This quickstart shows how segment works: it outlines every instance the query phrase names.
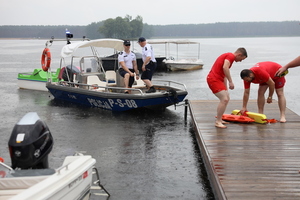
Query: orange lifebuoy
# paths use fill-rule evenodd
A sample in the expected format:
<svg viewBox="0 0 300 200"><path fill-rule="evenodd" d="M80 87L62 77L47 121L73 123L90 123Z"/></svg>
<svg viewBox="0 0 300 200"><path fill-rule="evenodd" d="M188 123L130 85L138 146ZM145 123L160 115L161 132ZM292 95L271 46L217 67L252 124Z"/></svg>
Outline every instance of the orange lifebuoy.
<svg viewBox="0 0 300 200"><path fill-rule="evenodd" d="M43 51L41 60L42 68L44 71L48 71L48 70L50 67L51 59L51 55L50 50L49 48L45 48Z"/></svg>

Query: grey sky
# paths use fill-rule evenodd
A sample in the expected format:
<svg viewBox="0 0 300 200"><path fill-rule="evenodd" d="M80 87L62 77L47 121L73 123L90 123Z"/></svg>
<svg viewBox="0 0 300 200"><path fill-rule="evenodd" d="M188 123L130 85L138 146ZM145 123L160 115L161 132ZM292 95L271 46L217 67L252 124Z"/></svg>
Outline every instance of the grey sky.
<svg viewBox="0 0 300 200"><path fill-rule="evenodd" d="M38 0L0 0L0 25L87 25L93 22L96 22L119 16L124 17L128 14L134 18L138 15L143 16L143 22L151 25L186 24L212 23L219 22L272 21L281 21L300 20L300 15L299 11L300 5L300 0L185 0L181 1L159 0L150 1L132 0L52 0L48 1Z"/></svg>

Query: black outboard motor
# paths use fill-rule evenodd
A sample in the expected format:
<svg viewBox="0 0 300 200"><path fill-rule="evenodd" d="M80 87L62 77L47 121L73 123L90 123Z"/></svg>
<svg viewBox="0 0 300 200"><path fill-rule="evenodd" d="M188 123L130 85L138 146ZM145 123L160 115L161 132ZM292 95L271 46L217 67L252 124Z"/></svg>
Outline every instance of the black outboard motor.
<svg viewBox="0 0 300 200"><path fill-rule="evenodd" d="M24 169L43 169L49 167L48 162L48 155L52 149L53 145L53 138L49 129L47 125L42 121L40 119L36 112L29 112L15 125L11 135L8 143L10 154L12 166L13 169L17 168Z"/></svg>
<svg viewBox="0 0 300 200"><path fill-rule="evenodd" d="M69 65L65 67L63 72L62 77L64 80L65 81L69 81L71 82L75 81L73 79L73 75L76 74L76 75L80 73L80 71L77 67L70 65Z"/></svg>

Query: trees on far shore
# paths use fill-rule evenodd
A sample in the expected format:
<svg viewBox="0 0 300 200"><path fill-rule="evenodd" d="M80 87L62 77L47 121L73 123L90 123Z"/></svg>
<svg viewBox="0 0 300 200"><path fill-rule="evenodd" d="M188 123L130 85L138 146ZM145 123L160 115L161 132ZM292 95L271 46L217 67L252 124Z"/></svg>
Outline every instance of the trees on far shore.
<svg viewBox="0 0 300 200"><path fill-rule="evenodd" d="M8 26L10 25L0 26L0 38L36 38L47 39L53 36L56 38L65 38L65 29L67 28L76 38L80 38L84 36L91 39L104 38L130 39L134 40L141 36L148 38L169 38L214 37L259 37L282 36L300 36L300 21L267 22L233 22L223 23L201 24L189 24L167 25L154 25L144 24L141 16L137 16L134 20L131 16L127 15L124 18L120 17L112 18L97 22L94 22L86 26L71 26L67 25L51 26Z"/></svg>

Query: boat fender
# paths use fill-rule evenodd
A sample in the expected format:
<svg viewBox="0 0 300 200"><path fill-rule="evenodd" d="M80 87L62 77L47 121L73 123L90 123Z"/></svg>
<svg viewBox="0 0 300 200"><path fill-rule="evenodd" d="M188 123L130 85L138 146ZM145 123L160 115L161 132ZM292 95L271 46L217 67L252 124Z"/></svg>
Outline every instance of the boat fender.
<svg viewBox="0 0 300 200"><path fill-rule="evenodd" d="M43 51L41 61L42 68L44 71L48 71L48 70L50 67L51 59L51 55L50 50L49 48L45 48Z"/></svg>

